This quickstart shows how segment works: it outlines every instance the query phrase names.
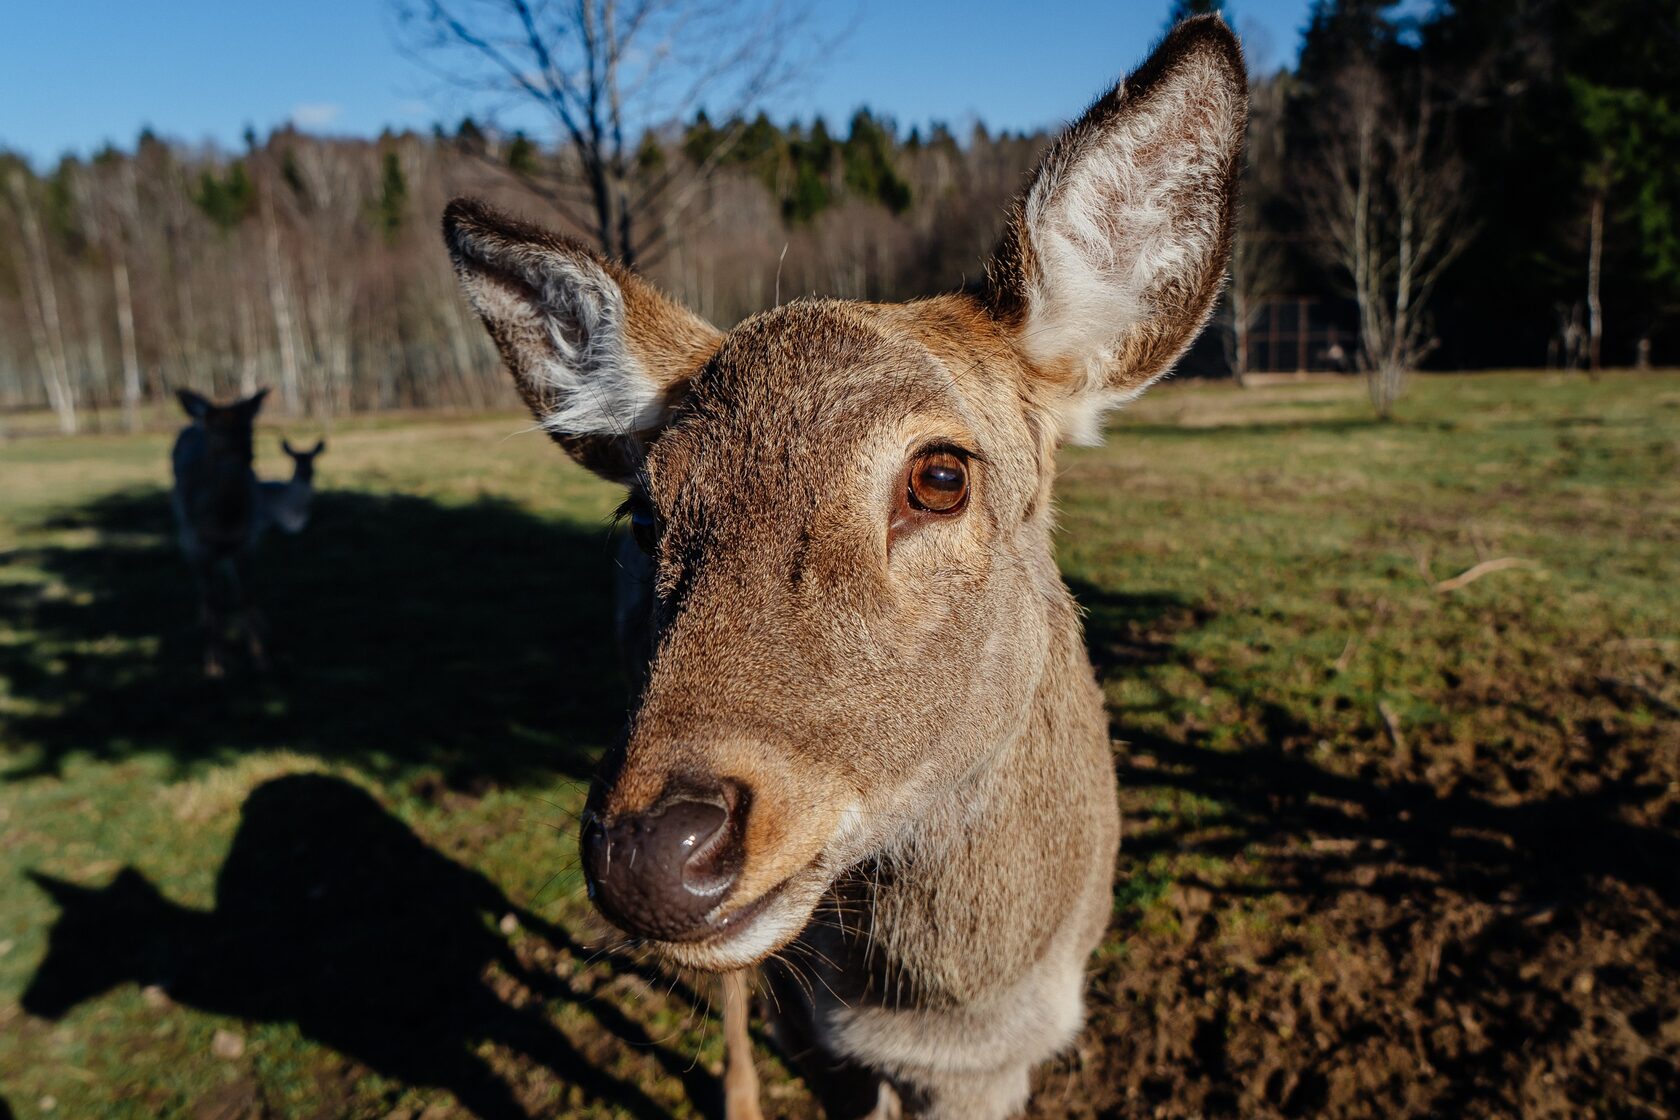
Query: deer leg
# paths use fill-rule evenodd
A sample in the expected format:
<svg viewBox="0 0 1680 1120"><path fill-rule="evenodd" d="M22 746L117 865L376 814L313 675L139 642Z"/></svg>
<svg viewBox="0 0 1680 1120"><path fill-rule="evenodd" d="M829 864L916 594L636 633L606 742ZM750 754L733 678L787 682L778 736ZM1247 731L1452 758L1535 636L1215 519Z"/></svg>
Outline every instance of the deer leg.
<svg viewBox="0 0 1680 1120"><path fill-rule="evenodd" d="M255 604L251 588L252 582L249 577L249 556L242 553L231 565L242 625L250 659L257 673L267 672L268 666L265 640L266 634L266 621L261 611Z"/></svg>
<svg viewBox="0 0 1680 1120"><path fill-rule="evenodd" d="M221 679L225 674L225 658L223 646L224 622L217 603L215 581L215 561L199 556L193 558L192 567L199 603L199 625L204 646L203 672L207 679Z"/></svg>
<svg viewBox="0 0 1680 1120"><path fill-rule="evenodd" d="M903 1120L903 1109L899 1096L888 1082L882 1081L879 1085L876 1106L864 1120Z"/></svg>
<svg viewBox="0 0 1680 1120"><path fill-rule="evenodd" d="M212 603L207 599L201 604L200 623L204 638L205 649L203 663L203 674L210 679L221 679L226 674L226 661L223 643L223 619Z"/></svg>
<svg viewBox="0 0 1680 1120"><path fill-rule="evenodd" d="M723 1015L726 1049L724 1084L726 1120L762 1120L758 1081L753 1061L752 1044L749 1031L749 1011L745 971L727 973L722 979L724 994Z"/></svg>

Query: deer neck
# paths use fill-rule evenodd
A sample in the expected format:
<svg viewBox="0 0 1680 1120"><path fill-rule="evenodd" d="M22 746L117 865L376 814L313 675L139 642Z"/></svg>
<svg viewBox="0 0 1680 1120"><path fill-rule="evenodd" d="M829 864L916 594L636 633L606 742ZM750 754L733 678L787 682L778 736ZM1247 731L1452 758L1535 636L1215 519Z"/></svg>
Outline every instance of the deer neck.
<svg viewBox="0 0 1680 1120"><path fill-rule="evenodd" d="M1071 596L1057 578L1054 593L1045 596L1050 635L1045 667L1023 722L973 773L908 826L882 858L839 885L836 913L869 909L860 929L840 936L848 959L869 961L865 982L888 1001L910 1003L909 988L920 1006L972 1004L1018 980L1062 945L1081 961L1105 926L1119 823L1114 773L1101 695L1094 681Z"/></svg>

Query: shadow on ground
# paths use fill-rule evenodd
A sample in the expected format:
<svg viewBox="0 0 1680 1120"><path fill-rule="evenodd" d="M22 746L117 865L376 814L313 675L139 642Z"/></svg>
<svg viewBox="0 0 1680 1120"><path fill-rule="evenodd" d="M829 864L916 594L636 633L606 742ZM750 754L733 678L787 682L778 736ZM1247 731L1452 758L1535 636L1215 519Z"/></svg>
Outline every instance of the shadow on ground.
<svg viewBox="0 0 1680 1120"><path fill-rule="evenodd" d="M1579 1115L1606 1100L1630 1102L1654 1116L1680 1107L1680 805L1671 776L1680 725L1619 719L1611 700L1590 690L1548 698L1548 720L1514 747L1536 780L1519 796L1485 794L1481 774L1510 762L1414 731L1404 751L1395 749L1373 711L1371 735L1349 743L1269 699L1265 681L1242 679L1185 653L1179 639L1211 616L1170 595L1124 595L1077 583L1093 660L1104 679L1170 667L1242 702L1243 742L1223 747L1191 718L1152 732L1116 712L1117 768L1128 816L1117 899L1119 955L1101 972L1088 1046L1100 1056L1071 1077L1082 1086L1040 1115L1178 1114L1299 1115L1463 1115L1481 1109L1532 1115ZM1513 724L1542 689L1504 681ZM1168 923L1140 926L1140 902L1163 905Z"/></svg>
<svg viewBox="0 0 1680 1120"><path fill-rule="evenodd" d="M268 537L259 552L257 597L267 616L275 668L266 678L238 672L227 682L206 682L198 671L200 651L189 575L176 550L166 493L150 490L116 494L59 517L47 530L95 533L96 542L23 549L0 556L0 612L27 640L0 645L0 672L21 715L0 719L0 735L24 753L8 777L54 773L72 751L108 760L142 752L166 752L183 764L256 749L285 748L358 765L375 773L434 766L459 785L587 775L596 749L614 735L624 714L624 691L610 649L610 555L606 530L541 519L501 500L451 506L412 496L330 491L318 496L311 525L300 538Z"/></svg>
<svg viewBox="0 0 1680 1120"><path fill-rule="evenodd" d="M490 880L431 849L358 786L313 773L274 779L251 792L216 884L214 909L203 911L172 903L138 872L126 868L105 888L86 888L32 873L60 908L45 958L20 1001L27 1012L52 1019L122 983L150 984L179 1005L253 1021L293 1023L308 1037L401 1084L448 1089L475 1115L490 1120L525 1118L531 1103L517 1098L504 1069L539 1066L593 1100L646 1120L669 1114L641 1088L608 1072L612 1038L653 1057L704 1108L716 1110L714 1081L687 1056L668 1051L610 1000L581 994L497 933L498 923L513 914L522 929L573 961L583 955L565 931L515 907ZM565 1002L574 1005L592 1020L590 1053L583 1053L544 1013ZM512 1056L495 1067L476 1052L488 1042Z"/></svg>

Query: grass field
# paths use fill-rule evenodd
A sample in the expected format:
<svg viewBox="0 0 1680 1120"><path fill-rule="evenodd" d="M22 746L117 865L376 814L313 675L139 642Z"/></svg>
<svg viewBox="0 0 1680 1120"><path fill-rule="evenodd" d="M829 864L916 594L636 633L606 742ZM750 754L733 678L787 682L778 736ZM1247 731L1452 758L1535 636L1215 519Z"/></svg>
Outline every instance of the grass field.
<svg viewBox="0 0 1680 1120"><path fill-rule="evenodd" d="M1127 828L1110 937L1093 966L1090 1025L1076 1050L1042 1076L1034 1110L1055 1115L1677 1115L1680 1095L1680 374L1570 378L1527 374L1418 379L1397 423L1374 424L1357 383L1312 381L1249 391L1184 383L1155 392L1117 420L1106 446L1063 456L1059 550L1110 705ZM0 443L0 1117L358 1117L715 1115L720 1040L701 985L604 953L572 862L580 783L625 714L609 634L607 522L618 499L511 416L342 423L320 463L317 518L302 538L268 540L260 567L277 667L268 677L202 681L186 572L173 548L166 497L167 435ZM762 1045L769 1112L807 1117L812 1106ZM258 470L280 470L274 427L263 433ZM1522 561L1442 590L1483 560Z"/></svg>

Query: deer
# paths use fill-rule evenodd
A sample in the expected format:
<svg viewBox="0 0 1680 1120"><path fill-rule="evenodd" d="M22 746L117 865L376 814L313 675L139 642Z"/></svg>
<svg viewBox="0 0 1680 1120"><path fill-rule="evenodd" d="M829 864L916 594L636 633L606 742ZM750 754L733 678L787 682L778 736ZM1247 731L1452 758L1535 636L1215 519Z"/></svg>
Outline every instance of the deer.
<svg viewBox="0 0 1680 1120"><path fill-rule="evenodd" d="M253 423L269 390L261 389L251 396L225 405L215 404L192 390L181 388L176 396L192 422L180 431L172 449L173 484L171 499L179 544L193 574L205 647L203 671L212 680L226 675L227 614L237 614L253 665L260 671L266 668L262 617L250 598L249 560L263 526L261 489L253 469Z"/></svg>
<svg viewBox="0 0 1680 1120"><path fill-rule="evenodd" d="M587 892L601 916L675 966L725 974L726 1105L733 1120L759 1115L746 1031L746 970L756 970L777 1039L829 1116L999 1120L1026 1107L1034 1069L1068 1046L1082 1027L1087 964L1109 925L1120 833L1117 781L1105 705L1083 639L1079 609L1053 558L1053 485L1059 446L1099 440L1105 415L1166 375L1209 318L1228 263L1246 114L1246 73L1237 40L1217 16L1186 20L1054 142L1009 209L1001 242L974 288L897 305L805 297L720 330L582 243L461 198L447 206L442 229L460 283L538 424L579 464L627 489L617 625L636 666L628 727L591 784L579 839Z"/></svg>
<svg viewBox="0 0 1680 1120"><path fill-rule="evenodd" d="M309 451L298 451L284 437L281 441L282 450L293 462L293 475L288 481L265 480L258 483L262 530L273 527L288 535L297 535L308 525L312 505L314 461L326 449L325 439L319 439Z"/></svg>

